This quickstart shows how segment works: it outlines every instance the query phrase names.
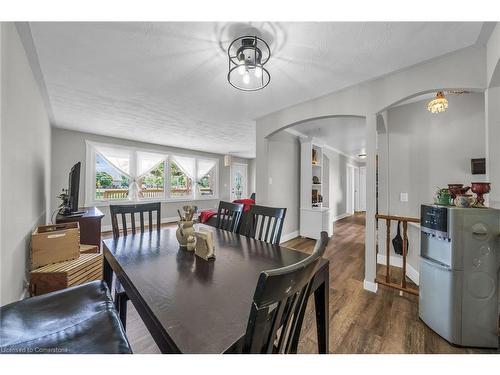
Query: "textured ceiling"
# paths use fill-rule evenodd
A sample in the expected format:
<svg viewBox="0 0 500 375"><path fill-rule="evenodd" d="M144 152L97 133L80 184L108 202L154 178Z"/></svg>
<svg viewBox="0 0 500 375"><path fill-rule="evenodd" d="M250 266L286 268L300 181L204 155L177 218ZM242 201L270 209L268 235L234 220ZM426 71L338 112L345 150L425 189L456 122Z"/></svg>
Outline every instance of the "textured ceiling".
<svg viewBox="0 0 500 375"><path fill-rule="evenodd" d="M482 23L262 23L236 24L203 23L31 23L32 35L55 118L55 126L117 137L220 153L232 152L243 157L255 157L255 119L266 114L473 44L480 33ZM227 58L224 50L233 37L256 32L271 45L272 56L267 66L272 76L270 85L261 92L239 92L227 83Z"/></svg>
<svg viewBox="0 0 500 375"><path fill-rule="evenodd" d="M310 137L314 137L322 141L327 145L332 147L341 152L352 157L356 157L360 154L366 152L366 142L365 127L366 122L364 118L356 117L334 117L309 121L288 128Z"/></svg>

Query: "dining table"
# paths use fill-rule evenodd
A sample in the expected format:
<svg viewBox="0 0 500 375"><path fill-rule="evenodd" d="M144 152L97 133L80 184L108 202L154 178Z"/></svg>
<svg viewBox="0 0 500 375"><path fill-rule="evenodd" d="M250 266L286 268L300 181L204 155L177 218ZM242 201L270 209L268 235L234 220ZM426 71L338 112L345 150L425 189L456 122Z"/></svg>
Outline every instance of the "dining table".
<svg viewBox="0 0 500 375"><path fill-rule="evenodd" d="M103 277L111 291L114 275L123 288L162 353L237 353L242 348L256 285L261 272L290 265L305 259L309 254L282 246L271 244L224 230L196 223L195 228L213 231L215 259L208 261L179 246L176 236L176 227L170 227L103 240L104 268ZM314 300L319 353L328 353L329 287L329 260L322 258L312 280L311 294L315 293Z"/></svg>

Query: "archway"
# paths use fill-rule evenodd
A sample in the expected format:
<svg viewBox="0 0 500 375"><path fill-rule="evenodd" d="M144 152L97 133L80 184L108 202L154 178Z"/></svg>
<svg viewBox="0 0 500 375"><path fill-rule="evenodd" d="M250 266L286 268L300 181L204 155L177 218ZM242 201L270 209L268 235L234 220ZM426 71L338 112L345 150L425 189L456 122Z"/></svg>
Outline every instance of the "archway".
<svg viewBox="0 0 500 375"><path fill-rule="evenodd" d="M484 108L485 102L483 90L463 88L438 88L425 90L400 98L376 113L377 142L377 155L380 168L375 184L376 200L376 211L387 215L420 218L420 205L433 202L436 186L445 187L450 183L461 183L468 184L475 178L481 181L487 176L470 177L470 158L484 157L486 133ZM408 277L418 285L419 246L420 229L410 223L408 227L410 243ZM445 91L449 104L448 110L442 114L432 114L427 111L426 103L432 99L437 91ZM382 220L378 225L378 238L376 243L380 251L377 256L378 263L385 263L386 257L386 223ZM401 258L391 249L391 265L401 266ZM396 226L393 221L390 236L391 240L396 232ZM463 137L473 129L474 137ZM455 95L460 91L465 91L464 95Z"/></svg>

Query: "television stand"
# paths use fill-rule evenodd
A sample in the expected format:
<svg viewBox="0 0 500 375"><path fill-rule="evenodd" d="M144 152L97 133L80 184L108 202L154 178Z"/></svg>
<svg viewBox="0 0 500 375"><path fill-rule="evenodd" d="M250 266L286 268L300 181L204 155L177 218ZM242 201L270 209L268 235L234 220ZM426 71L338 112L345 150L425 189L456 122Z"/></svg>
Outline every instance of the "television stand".
<svg viewBox="0 0 500 375"><path fill-rule="evenodd" d="M84 210L82 211L76 211L66 214L62 214L61 216L69 218L74 217L80 217L86 214Z"/></svg>

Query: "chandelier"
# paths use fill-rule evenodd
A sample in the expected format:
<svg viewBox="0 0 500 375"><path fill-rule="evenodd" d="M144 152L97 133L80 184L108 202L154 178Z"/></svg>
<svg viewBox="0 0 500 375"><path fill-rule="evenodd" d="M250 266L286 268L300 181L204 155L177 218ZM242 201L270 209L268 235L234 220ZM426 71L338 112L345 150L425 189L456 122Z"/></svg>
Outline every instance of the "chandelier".
<svg viewBox="0 0 500 375"><path fill-rule="evenodd" d="M448 107L448 101L445 97L443 91L438 91L440 92L437 92L436 98L431 101L427 104L427 109L432 113L440 113L445 111Z"/></svg>
<svg viewBox="0 0 500 375"><path fill-rule="evenodd" d="M256 91L262 89L268 85L271 77L268 71L264 66L268 61L271 55L269 45L262 39L256 36L241 36L232 41L228 48L229 70L227 77L229 83L234 87L243 91Z"/></svg>

